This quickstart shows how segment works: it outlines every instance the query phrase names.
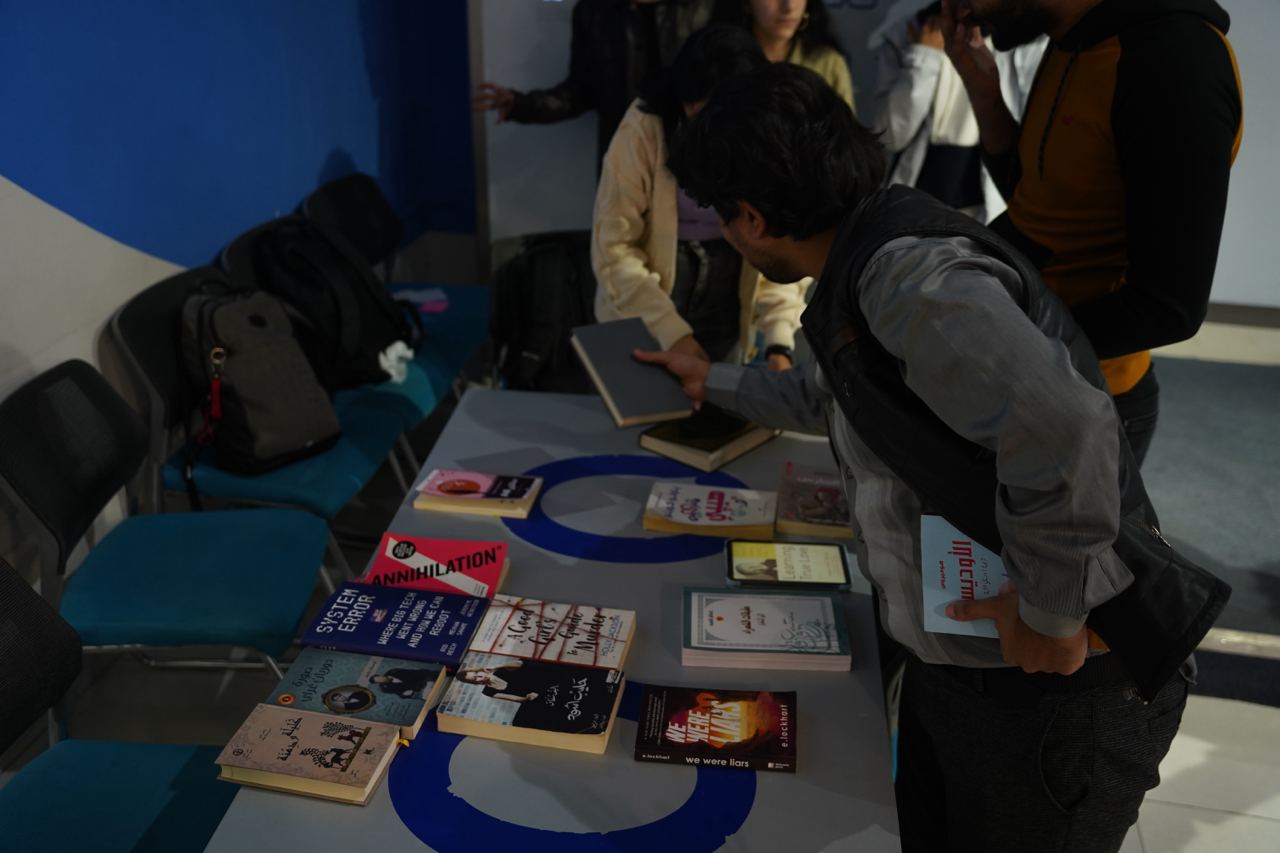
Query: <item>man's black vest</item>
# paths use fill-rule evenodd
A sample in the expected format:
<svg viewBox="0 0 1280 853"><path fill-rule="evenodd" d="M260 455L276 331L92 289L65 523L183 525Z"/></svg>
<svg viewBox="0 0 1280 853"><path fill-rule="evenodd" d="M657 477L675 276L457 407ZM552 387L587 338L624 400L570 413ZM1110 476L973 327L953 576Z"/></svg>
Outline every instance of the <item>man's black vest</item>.
<svg viewBox="0 0 1280 853"><path fill-rule="evenodd" d="M861 278L867 264L881 247L899 237L965 237L1019 274L1008 293L1035 326L1066 346L1075 369L1096 388L1106 388L1096 355L1064 305L1044 285L1036 269L1007 242L977 222L946 207L924 193L899 185L878 191L862 202L840 227L826 269L801 320L805 333L837 402L859 439L917 494L926 510L940 515L993 552L1003 551L995 514L997 485L995 453L956 434L904 383L901 362L876 341L859 306ZM1113 548L1135 578L1121 594L1092 610L1087 624L1120 656L1144 698L1152 698L1205 636L1230 596L1229 586L1175 552L1159 533L1157 516L1147 496L1136 464L1117 418L1120 435L1119 483L1122 496L1120 530Z"/></svg>

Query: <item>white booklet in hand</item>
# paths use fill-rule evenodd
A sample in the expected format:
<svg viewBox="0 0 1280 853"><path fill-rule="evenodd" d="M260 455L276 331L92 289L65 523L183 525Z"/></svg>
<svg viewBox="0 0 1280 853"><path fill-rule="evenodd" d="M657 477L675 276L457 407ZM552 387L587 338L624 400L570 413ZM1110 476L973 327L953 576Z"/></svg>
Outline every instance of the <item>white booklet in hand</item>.
<svg viewBox="0 0 1280 853"><path fill-rule="evenodd" d="M945 616L945 608L951 602L962 599L977 600L996 597L1007 580L1007 574L1000 557L957 529L941 516L925 514L921 516L921 549L924 625L925 631L955 635L997 638L994 621L987 619L963 622Z"/></svg>

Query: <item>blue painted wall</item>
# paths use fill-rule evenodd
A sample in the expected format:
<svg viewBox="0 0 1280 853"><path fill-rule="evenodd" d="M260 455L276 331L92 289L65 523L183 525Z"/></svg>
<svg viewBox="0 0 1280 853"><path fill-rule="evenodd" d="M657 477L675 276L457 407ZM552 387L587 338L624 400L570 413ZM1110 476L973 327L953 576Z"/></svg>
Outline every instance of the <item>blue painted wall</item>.
<svg viewBox="0 0 1280 853"><path fill-rule="evenodd" d="M407 241L428 230L470 232L475 230L465 0L128 0L124 2L0 0L0 173L33 194L116 240L186 267L206 262L234 235L275 215L292 210L312 188L355 169L374 175L405 221Z"/></svg>

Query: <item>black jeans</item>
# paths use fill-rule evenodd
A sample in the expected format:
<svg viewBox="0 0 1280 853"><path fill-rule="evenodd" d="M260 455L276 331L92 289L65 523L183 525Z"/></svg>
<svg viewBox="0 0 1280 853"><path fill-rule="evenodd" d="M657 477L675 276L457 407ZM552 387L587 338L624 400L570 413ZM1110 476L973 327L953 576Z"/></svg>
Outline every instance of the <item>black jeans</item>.
<svg viewBox="0 0 1280 853"><path fill-rule="evenodd" d="M1159 385L1156 378L1154 367L1152 365L1132 389L1113 398L1116 408L1136 461L1141 465L1150 446L1158 418L1159 406Z"/></svg>
<svg viewBox="0 0 1280 853"><path fill-rule="evenodd" d="M1029 676L1016 669L980 670L924 664L913 655L908 661L899 716L897 796L903 853L1113 853L1119 849L1147 791L1159 784L1158 768L1179 726L1188 690L1188 668L1173 677L1151 704L1144 704L1123 674L1106 677L1117 662L1092 657L1075 676Z"/></svg>

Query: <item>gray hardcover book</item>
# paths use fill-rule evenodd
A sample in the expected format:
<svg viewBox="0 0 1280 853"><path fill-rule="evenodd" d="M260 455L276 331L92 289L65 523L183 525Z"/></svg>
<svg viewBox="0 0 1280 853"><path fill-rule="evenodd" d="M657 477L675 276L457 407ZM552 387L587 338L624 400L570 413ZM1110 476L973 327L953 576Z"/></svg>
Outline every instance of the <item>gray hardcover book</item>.
<svg viewBox="0 0 1280 853"><path fill-rule="evenodd" d="M631 355L635 349L654 351L661 348L638 317L586 326L577 327L573 330L572 343L616 423L620 427L671 420L692 415L692 404L684 394L679 381L662 367L640 363Z"/></svg>

